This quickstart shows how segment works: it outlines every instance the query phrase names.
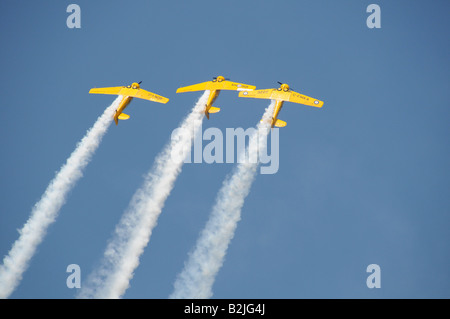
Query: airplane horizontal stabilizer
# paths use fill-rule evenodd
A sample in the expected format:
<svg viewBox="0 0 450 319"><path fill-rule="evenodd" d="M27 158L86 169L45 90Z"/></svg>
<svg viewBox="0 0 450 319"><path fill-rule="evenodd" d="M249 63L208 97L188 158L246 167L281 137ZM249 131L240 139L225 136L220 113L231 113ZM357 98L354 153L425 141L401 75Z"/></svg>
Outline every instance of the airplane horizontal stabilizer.
<svg viewBox="0 0 450 319"><path fill-rule="evenodd" d="M220 108L215 107L211 106L208 112L211 113L218 113L220 110Z"/></svg>
<svg viewBox="0 0 450 319"><path fill-rule="evenodd" d="M118 116L118 119L122 120L126 120L130 118L130 116L126 114L122 113Z"/></svg>
<svg viewBox="0 0 450 319"><path fill-rule="evenodd" d="M279 127L284 127L288 124L286 122L279 119L278 118L274 124L274 126Z"/></svg>

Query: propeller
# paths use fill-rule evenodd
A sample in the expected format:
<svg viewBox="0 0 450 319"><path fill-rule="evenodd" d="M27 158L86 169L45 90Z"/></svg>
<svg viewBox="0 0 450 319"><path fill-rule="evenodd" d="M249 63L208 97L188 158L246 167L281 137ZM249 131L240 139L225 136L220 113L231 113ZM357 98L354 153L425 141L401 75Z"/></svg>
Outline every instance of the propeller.
<svg viewBox="0 0 450 319"><path fill-rule="evenodd" d="M281 85L284 84L286 84L279 81L276 82ZM294 89L290 86L289 85L289 90L293 90Z"/></svg>
<svg viewBox="0 0 450 319"><path fill-rule="evenodd" d="M227 80L231 80L228 78L224 78L224 80L229 81ZM217 77L213 77L213 80L217 80Z"/></svg>

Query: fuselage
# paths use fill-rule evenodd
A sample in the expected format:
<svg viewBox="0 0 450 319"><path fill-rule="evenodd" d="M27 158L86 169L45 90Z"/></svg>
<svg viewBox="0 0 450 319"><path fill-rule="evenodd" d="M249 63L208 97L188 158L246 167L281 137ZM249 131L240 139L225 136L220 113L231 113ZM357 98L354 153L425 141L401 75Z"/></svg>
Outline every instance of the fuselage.
<svg viewBox="0 0 450 319"><path fill-rule="evenodd" d="M274 110L272 117L271 127L273 128L277 120L279 112L281 111L283 104L284 101L278 100L277 99Z"/></svg>
<svg viewBox="0 0 450 319"><path fill-rule="evenodd" d="M118 119L119 115L123 112L130 102L132 101L133 97L128 96L124 96L117 109L114 115L114 120L117 126L118 122Z"/></svg>
<svg viewBox="0 0 450 319"><path fill-rule="evenodd" d="M211 107L212 107L215 100L216 100L220 93L220 90L211 90L206 104L205 113L209 119L209 111Z"/></svg>
<svg viewBox="0 0 450 319"><path fill-rule="evenodd" d="M276 102L274 110L272 117L272 121L271 126L273 128L278 118L278 116L282 108L285 97L290 88L288 84L285 84L281 83L280 87L272 95L272 99L273 97L276 101Z"/></svg>

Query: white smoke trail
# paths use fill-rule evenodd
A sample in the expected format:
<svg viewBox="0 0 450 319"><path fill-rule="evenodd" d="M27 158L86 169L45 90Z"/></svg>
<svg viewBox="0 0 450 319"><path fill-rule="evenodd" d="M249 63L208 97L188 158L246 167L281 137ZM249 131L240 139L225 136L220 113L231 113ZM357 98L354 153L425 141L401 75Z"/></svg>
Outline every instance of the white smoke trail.
<svg viewBox="0 0 450 319"><path fill-rule="evenodd" d="M212 287L216 276L223 263L226 252L241 216L241 210L254 180L259 162L241 161L231 176L225 180L220 190L208 222L198 238L194 251L190 253L183 270L177 277L173 292L169 298L180 299L184 298L189 299L203 299L212 297ZM263 121L259 123L255 132L250 138L248 149L248 158L257 158L258 151L261 153L267 146L267 137L270 131L270 120L275 104L273 100L263 115ZM245 156L246 151L241 155Z"/></svg>
<svg viewBox="0 0 450 319"><path fill-rule="evenodd" d="M156 158L154 165L147 175L141 188L136 191L127 209L116 228L114 236L106 248L100 267L89 276L87 283L82 285L81 291L78 295L79 298L119 298L125 293L134 274L134 270L138 267L140 256L149 242L152 231L156 224L165 202L173 187L176 179L181 170L184 158L179 158L179 161L174 160L174 154L187 154L186 150L190 150L194 136L201 126L204 115L204 108L209 96L209 91L205 91L192 110L179 127L171 141Z"/></svg>
<svg viewBox="0 0 450 319"><path fill-rule="evenodd" d="M77 145L75 149L48 186L41 198L35 205L32 210L31 215L20 231L20 237L16 240L8 254L3 260L3 265L0 266L0 298L8 298L18 285L28 265L38 246L42 241L50 224L56 220L60 208L64 205L68 193L82 176L82 172L91 159L102 139L112 121L112 115L122 99L122 96L118 96L113 103L109 106Z"/></svg>

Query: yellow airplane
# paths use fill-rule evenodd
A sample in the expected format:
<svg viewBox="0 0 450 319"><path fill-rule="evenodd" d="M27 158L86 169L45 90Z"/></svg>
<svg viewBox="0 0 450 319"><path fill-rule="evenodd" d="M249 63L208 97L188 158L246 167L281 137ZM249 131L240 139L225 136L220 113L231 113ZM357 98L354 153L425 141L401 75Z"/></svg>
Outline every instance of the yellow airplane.
<svg viewBox="0 0 450 319"><path fill-rule="evenodd" d="M124 113L122 113L134 97L148 100L165 104L169 101L169 99L158 95L140 88L140 84L142 81L138 82L140 83L135 82L128 86L111 87L99 88L92 88L88 93L95 94L105 94L122 95L123 97L121 102L114 115L114 120L117 126L119 119L124 120L129 119L130 116Z"/></svg>
<svg viewBox="0 0 450 319"><path fill-rule="evenodd" d="M319 100L300 94L291 90L288 84L278 82L281 86L278 88L239 92L239 97L246 97L267 99L271 99L276 100L276 103L272 117L271 125L272 129L274 126L279 127L285 127L287 123L277 118L279 113L281 110L284 101L292 102L321 108L323 106L323 102Z"/></svg>
<svg viewBox="0 0 450 319"><path fill-rule="evenodd" d="M232 82L222 76L213 77L213 80L196 84L190 86L182 87L177 89L176 93L188 92L197 91L210 90L210 94L207 103L206 102L205 115L209 119L209 113L216 113L220 111L220 108L214 107L212 105L218 96L221 90L226 90L249 91L253 90L257 87L249 85L240 83Z"/></svg>

